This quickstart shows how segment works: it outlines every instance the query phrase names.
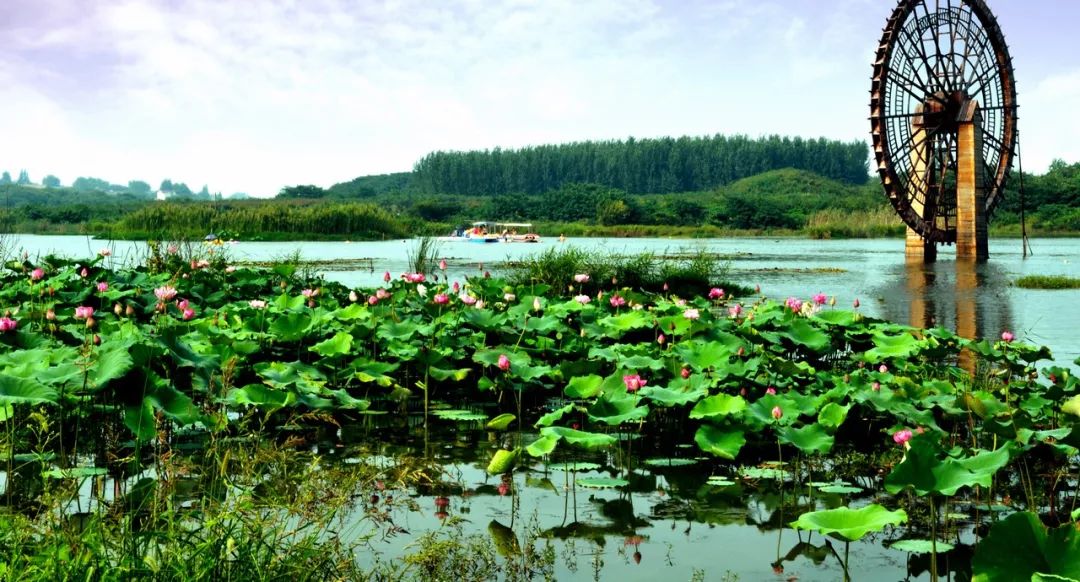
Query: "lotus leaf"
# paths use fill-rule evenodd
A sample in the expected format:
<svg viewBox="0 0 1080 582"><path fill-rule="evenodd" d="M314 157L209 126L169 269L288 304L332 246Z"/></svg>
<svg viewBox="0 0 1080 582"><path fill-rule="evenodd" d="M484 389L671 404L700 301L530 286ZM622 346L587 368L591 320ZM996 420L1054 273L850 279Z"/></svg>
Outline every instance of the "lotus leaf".
<svg viewBox="0 0 1080 582"><path fill-rule="evenodd" d="M695 441L702 450L725 459L734 460L746 441L744 434L741 430L727 430L708 424L703 424L697 431L695 435Z"/></svg>
<svg viewBox="0 0 1080 582"><path fill-rule="evenodd" d="M308 349L324 357L347 354L352 350L353 338L350 334L343 332L338 332L333 337L318 343Z"/></svg>
<svg viewBox="0 0 1080 582"><path fill-rule="evenodd" d="M1080 579L1080 531L1072 523L1053 529L1047 529L1035 513L1023 512L1011 515L994 524L987 535L976 548L972 562L973 582L999 582L1023 580L1033 580L1039 574L1045 579Z"/></svg>
<svg viewBox="0 0 1080 582"><path fill-rule="evenodd" d="M951 551L955 547L947 542L918 539L903 539L889 545L890 548L911 553L930 553L934 552L943 553Z"/></svg>
<svg viewBox="0 0 1080 582"><path fill-rule="evenodd" d="M790 443L804 453L826 453L832 448L835 438L826 432L820 425L815 423L798 428L786 427L777 432L782 442Z"/></svg>
<svg viewBox="0 0 1080 582"><path fill-rule="evenodd" d="M504 413L495 417L486 423L485 428L491 430L495 430L502 431L507 429L510 423L516 420L516 416L508 413Z"/></svg>
<svg viewBox="0 0 1080 582"><path fill-rule="evenodd" d="M607 447L615 443L617 439L609 435L584 431L563 427L546 427L541 430L541 436L551 436L565 439L570 445L579 445L588 449Z"/></svg>
<svg viewBox="0 0 1080 582"><path fill-rule="evenodd" d="M486 470L488 474L494 475L499 474L506 473L512 470L516 463L521 452L521 449L510 450L498 449L495 453Z"/></svg>
<svg viewBox="0 0 1080 582"><path fill-rule="evenodd" d="M710 418L741 414L747 407L746 401L740 396L732 396L725 394L718 394L704 399L697 403L689 413L689 418L694 419Z"/></svg>
<svg viewBox="0 0 1080 582"><path fill-rule="evenodd" d="M850 541L857 541L868 533L883 530L886 526L906 523L908 519L906 512L901 509L890 511L877 504L872 504L859 509L853 509L846 507L805 513L789 525L796 529L812 530L826 535L833 534Z"/></svg>
<svg viewBox="0 0 1080 582"><path fill-rule="evenodd" d="M576 485L587 488L617 488L625 486L629 484L628 480L617 478L596 477L592 478L580 478L576 480Z"/></svg>

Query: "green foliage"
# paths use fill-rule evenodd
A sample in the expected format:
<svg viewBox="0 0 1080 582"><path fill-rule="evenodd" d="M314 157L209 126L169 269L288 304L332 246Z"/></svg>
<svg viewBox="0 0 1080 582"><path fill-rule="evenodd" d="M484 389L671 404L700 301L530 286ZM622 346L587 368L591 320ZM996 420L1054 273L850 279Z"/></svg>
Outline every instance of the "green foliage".
<svg viewBox="0 0 1080 582"><path fill-rule="evenodd" d="M1074 524L1066 524L1054 529L1047 529L1034 513L1020 512L1009 516L992 526L986 538L978 545L972 562L973 582L999 582L1040 579L1045 580L1080 580L1080 532Z"/></svg>
<svg viewBox="0 0 1080 582"><path fill-rule="evenodd" d="M868 533L880 531L888 526L906 523L908 519L907 513L901 509L890 511L876 503L857 509L853 509L846 507L805 513L800 516L798 520L790 524L792 528L816 531L823 534L834 534L848 541L857 541Z"/></svg>
<svg viewBox="0 0 1080 582"><path fill-rule="evenodd" d="M540 194L558 189L569 183L596 183L635 194L699 191L727 184L745 177L780 168L794 168L814 171L830 178L856 184L867 183L869 153L864 142L841 143L832 141L772 136L755 140L744 136L718 136L688 137L576 143L528 147L520 149L459 152L434 152L421 159L414 167L413 185L421 192L465 195Z"/></svg>
<svg viewBox="0 0 1080 582"><path fill-rule="evenodd" d="M1018 278L1014 284L1018 287L1028 289L1076 289L1080 288L1080 278L1064 276L1044 275L1029 275Z"/></svg>

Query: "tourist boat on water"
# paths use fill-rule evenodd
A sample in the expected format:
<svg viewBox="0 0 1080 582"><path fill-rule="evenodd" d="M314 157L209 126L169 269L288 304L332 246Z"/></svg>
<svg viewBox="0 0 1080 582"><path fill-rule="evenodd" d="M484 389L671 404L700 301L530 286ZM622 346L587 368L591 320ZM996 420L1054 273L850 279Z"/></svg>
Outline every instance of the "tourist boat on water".
<svg viewBox="0 0 1080 582"><path fill-rule="evenodd" d="M540 236L533 231L533 225L529 223L522 223L478 221L467 227L463 226L456 228L451 235L439 239L443 241L454 242L493 243L537 243L541 242Z"/></svg>

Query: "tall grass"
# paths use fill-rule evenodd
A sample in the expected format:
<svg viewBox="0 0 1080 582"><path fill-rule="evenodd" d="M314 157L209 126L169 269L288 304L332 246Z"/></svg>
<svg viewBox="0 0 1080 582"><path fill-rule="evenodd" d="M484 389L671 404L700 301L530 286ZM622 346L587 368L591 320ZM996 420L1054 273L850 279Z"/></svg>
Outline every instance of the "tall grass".
<svg viewBox="0 0 1080 582"><path fill-rule="evenodd" d="M354 203L332 203L302 204L294 202L268 201L247 201L224 204L185 204L163 203L146 206L121 218L109 234L119 238L181 239L199 239L211 231L223 236L252 239L267 238L316 239L320 238L373 239L401 238L408 235L408 229L393 215L377 205Z"/></svg>
<svg viewBox="0 0 1080 582"><path fill-rule="evenodd" d="M733 292L747 294L750 290L727 281L728 269L718 255L699 250L668 256L659 256L651 252L625 256L615 255L599 250L589 250L568 246L550 248L509 266L508 278L514 283L546 285L557 291L566 290L573 284L576 292L594 293L615 279L617 286L646 291L662 291L665 285L673 293L688 295L703 293L713 286L723 286ZM584 285L573 283L576 274L589 274L590 282Z"/></svg>
<svg viewBox="0 0 1080 582"><path fill-rule="evenodd" d="M407 263L411 272L416 273L424 273L429 274L435 271L440 245L436 239L427 236L423 236L416 239L415 244L407 250Z"/></svg>
<svg viewBox="0 0 1080 582"><path fill-rule="evenodd" d="M810 216L806 228L807 234L813 238L823 239L838 238L879 238L903 236L905 231L905 225L890 206L868 210L855 210L833 209L820 210Z"/></svg>
<svg viewBox="0 0 1080 582"><path fill-rule="evenodd" d="M1014 284L1018 287L1028 289L1058 290L1065 289L1080 289L1080 278L1066 276L1050 275L1029 275L1017 279Z"/></svg>

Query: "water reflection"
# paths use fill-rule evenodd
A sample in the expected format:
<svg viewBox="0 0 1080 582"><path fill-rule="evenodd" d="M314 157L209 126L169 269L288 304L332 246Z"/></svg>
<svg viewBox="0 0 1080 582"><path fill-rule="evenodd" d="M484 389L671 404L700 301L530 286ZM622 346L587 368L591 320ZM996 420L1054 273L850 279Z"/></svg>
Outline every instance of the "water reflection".
<svg viewBox="0 0 1080 582"><path fill-rule="evenodd" d="M889 320L905 322L916 327L945 327L955 330L958 335L970 339L997 337L1001 331L1013 329L1013 315L1007 295L1010 284L1009 276L1000 265L990 262L979 262L958 260L930 263L911 261L896 265L886 272L885 283L877 292L881 302L882 317Z"/></svg>

